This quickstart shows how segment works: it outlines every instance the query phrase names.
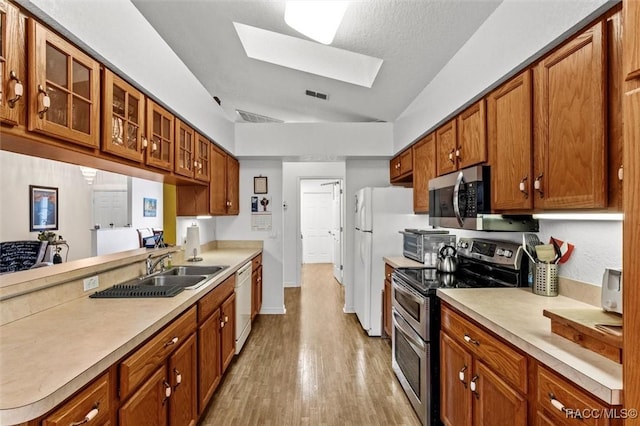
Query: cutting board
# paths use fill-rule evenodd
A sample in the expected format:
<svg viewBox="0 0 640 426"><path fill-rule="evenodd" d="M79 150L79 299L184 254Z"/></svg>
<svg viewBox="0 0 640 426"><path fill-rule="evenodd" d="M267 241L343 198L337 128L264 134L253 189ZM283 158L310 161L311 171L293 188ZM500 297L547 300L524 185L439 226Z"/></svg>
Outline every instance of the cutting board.
<svg viewBox="0 0 640 426"><path fill-rule="evenodd" d="M543 315L551 319L551 328L552 332L570 340L579 345L617 362L622 364L622 315L606 312L595 307L593 308L571 309L549 309L543 311Z"/></svg>

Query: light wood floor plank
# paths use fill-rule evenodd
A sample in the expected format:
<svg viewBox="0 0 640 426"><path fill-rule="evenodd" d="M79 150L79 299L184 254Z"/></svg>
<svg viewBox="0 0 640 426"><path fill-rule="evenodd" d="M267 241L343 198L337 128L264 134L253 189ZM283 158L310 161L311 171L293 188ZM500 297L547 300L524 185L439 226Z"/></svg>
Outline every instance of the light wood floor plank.
<svg viewBox="0 0 640 426"><path fill-rule="evenodd" d="M302 267L302 288L285 288L286 315L259 315L252 325L252 332L240 355L232 363L200 423L204 426L235 425L295 425L324 426L399 425L416 426L420 424L392 370L390 342L384 339L368 337L361 327L355 315L343 313L344 299L342 286L333 279L331 264L307 264Z"/></svg>

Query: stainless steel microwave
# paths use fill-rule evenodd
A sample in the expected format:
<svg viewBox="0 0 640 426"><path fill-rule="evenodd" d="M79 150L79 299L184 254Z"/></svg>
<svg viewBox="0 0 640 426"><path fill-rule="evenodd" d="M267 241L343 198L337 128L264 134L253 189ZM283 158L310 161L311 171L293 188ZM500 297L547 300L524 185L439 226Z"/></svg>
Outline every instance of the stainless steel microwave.
<svg viewBox="0 0 640 426"><path fill-rule="evenodd" d="M429 224L437 227L493 231L518 231L537 232L539 228L538 221L527 215L493 214L491 208L491 191L490 166L475 166L429 180Z"/></svg>

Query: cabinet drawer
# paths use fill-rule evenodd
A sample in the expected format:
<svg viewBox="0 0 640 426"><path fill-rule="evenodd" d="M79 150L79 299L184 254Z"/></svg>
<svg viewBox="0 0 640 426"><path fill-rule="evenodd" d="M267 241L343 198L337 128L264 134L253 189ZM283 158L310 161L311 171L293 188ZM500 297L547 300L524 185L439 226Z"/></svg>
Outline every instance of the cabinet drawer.
<svg viewBox="0 0 640 426"><path fill-rule="evenodd" d="M385 280L387 280L391 281L391 275L393 272L394 268L388 264L385 263Z"/></svg>
<svg viewBox="0 0 640 426"><path fill-rule="evenodd" d="M537 408L547 416L555 420L554 424L569 425L592 425L603 426L612 424L608 417L617 414L612 410L607 413L606 409L610 407L595 399L579 388L558 375L539 365L537 371L537 393L536 398Z"/></svg>
<svg viewBox="0 0 640 426"><path fill-rule="evenodd" d="M212 290L206 295L198 301L198 323L202 322L212 314L230 294L234 293L235 281L235 274L234 274Z"/></svg>
<svg viewBox="0 0 640 426"><path fill-rule="evenodd" d="M262 254L259 254L252 259L252 271L256 271L262 264Z"/></svg>
<svg viewBox="0 0 640 426"><path fill-rule="evenodd" d="M178 347L195 331L197 326L196 319L196 308L192 307L181 316L168 325L155 336L122 362L120 364L120 397L123 399L135 388L147 378L159 365L165 361L167 356L171 353Z"/></svg>
<svg viewBox="0 0 640 426"><path fill-rule="evenodd" d="M86 417L91 416L91 420L83 424L90 425L99 425L107 423L110 418L110 396L111 382L109 379L109 373L107 372L78 394L66 403L61 406L44 420L42 426L67 426L71 424L82 422Z"/></svg>
<svg viewBox="0 0 640 426"><path fill-rule="evenodd" d="M442 306L442 329L486 364L494 369L503 378L523 394L527 394L527 358L509 346L470 322L445 306Z"/></svg>

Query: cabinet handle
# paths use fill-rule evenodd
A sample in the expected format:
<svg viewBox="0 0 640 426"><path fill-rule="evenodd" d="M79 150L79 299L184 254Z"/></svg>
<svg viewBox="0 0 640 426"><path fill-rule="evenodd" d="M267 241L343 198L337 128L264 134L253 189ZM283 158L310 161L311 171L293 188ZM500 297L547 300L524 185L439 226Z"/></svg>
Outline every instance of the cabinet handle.
<svg viewBox="0 0 640 426"><path fill-rule="evenodd" d="M220 323L220 328L224 328L225 324L224 320L223 322L222 320Z"/></svg>
<svg viewBox="0 0 640 426"><path fill-rule="evenodd" d="M462 148L463 147L458 147L455 152L455 154L456 158L460 159L461 158L460 153L460 152Z"/></svg>
<svg viewBox="0 0 640 426"><path fill-rule="evenodd" d="M477 391L477 380L480 378L478 377L480 376L476 375L471 379L470 385L470 389L477 399L479 398L479 394Z"/></svg>
<svg viewBox="0 0 640 426"><path fill-rule="evenodd" d="M521 180L519 184L519 190L524 194L524 198L527 199L528 199L528 191L527 191L525 182L527 181L528 177L526 176L524 176Z"/></svg>
<svg viewBox="0 0 640 426"><path fill-rule="evenodd" d="M164 346L165 348L169 346L174 345L178 342L179 338L178 337L174 337L169 341L164 344Z"/></svg>
<svg viewBox="0 0 640 426"><path fill-rule="evenodd" d="M41 119L44 118L44 114L47 113L51 103L50 98L47 92L43 87L42 85L38 85L38 96L43 93L42 102L41 100L42 110L38 110L38 114Z"/></svg>
<svg viewBox="0 0 640 426"><path fill-rule="evenodd" d="M24 88L21 82L17 77L15 71L11 70L10 73L10 82L13 81L16 83L13 86L14 97L7 100L9 107L13 109L17 101L23 96Z"/></svg>
<svg viewBox="0 0 640 426"><path fill-rule="evenodd" d="M544 198L544 193L542 189L542 185L541 183L543 176L543 174L541 174L535 179L534 184L534 189L538 191L540 195L541 198Z"/></svg>
<svg viewBox="0 0 640 426"><path fill-rule="evenodd" d="M148 145L148 140L147 138L143 136L141 140L142 142L141 147L142 145L142 150L146 149Z"/></svg>
<svg viewBox="0 0 640 426"><path fill-rule="evenodd" d="M170 397L172 392L170 384L165 380L164 379L163 384L165 387L165 397L162 402L162 404L163 406Z"/></svg>
<svg viewBox="0 0 640 426"><path fill-rule="evenodd" d="M181 384L182 380L182 376L180 372L175 368L174 369L176 385L175 384L174 389L178 389L176 388Z"/></svg>
<svg viewBox="0 0 640 426"><path fill-rule="evenodd" d="M452 149L449 153L448 157L449 161L451 161L454 165L455 163L454 157L455 149Z"/></svg>
<svg viewBox="0 0 640 426"><path fill-rule="evenodd" d="M225 315L224 320L225 323L228 323L229 321L229 317Z"/></svg>
<svg viewBox="0 0 640 426"><path fill-rule="evenodd" d="M472 338L468 335L466 334L464 335L464 339L467 343L471 343L477 346L481 345L479 341Z"/></svg>
<svg viewBox="0 0 640 426"><path fill-rule="evenodd" d="M465 365L459 372L459 379L460 381L463 385L465 389L467 388L467 384L465 381L465 371L466 371L468 367Z"/></svg>
<svg viewBox="0 0 640 426"><path fill-rule="evenodd" d="M99 403L96 403L93 407L86 415L83 420L76 422L71 423L70 426L77 426L85 424L89 422L95 418L99 413Z"/></svg>
<svg viewBox="0 0 640 426"><path fill-rule="evenodd" d="M153 153L155 153L158 149L156 141L155 140L152 142L151 151Z"/></svg>
<svg viewBox="0 0 640 426"><path fill-rule="evenodd" d="M621 165L618 170L618 177L619 181L623 181L623 166Z"/></svg>
<svg viewBox="0 0 640 426"><path fill-rule="evenodd" d="M562 412L566 413L566 408L555 396L552 392L549 392L548 394L550 401L551 404L558 410ZM579 412L576 412L571 414L577 418L582 419L582 417Z"/></svg>

